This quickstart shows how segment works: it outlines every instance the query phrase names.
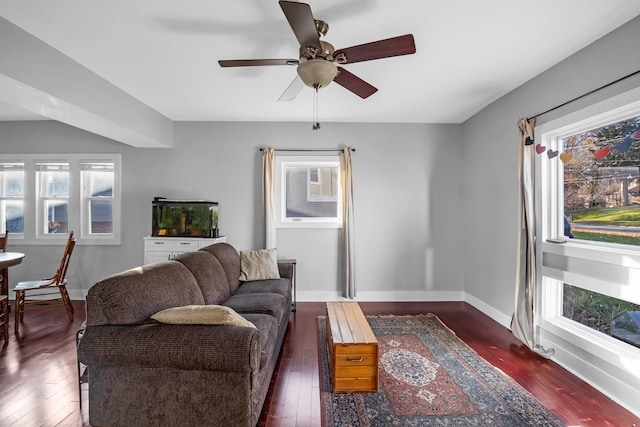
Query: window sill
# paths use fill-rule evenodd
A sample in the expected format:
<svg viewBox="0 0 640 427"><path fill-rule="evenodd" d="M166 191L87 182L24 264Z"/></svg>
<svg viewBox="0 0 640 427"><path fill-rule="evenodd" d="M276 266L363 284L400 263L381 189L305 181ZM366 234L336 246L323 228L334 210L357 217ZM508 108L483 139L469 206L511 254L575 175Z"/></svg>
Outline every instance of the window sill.
<svg viewBox="0 0 640 427"><path fill-rule="evenodd" d="M546 241L542 243L542 252L546 253L593 261L601 262L629 268L640 268L640 248L628 247L623 247L620 245L595 242L591 242L583 240L569 240L565 243L553 243Z"/></svg>
<svg viewBox="0 0 640 427"><path fill-rule="evenodd" d="M542 332L542 337L546 336L545 331L578 348L581 350L622 369L640 380L640 349L634 347L621 341L576 322L561 316L552 318L548 318L542 321L539 326ZM549 345L553 347L554 343L542 343L545 347Z"/></svg>

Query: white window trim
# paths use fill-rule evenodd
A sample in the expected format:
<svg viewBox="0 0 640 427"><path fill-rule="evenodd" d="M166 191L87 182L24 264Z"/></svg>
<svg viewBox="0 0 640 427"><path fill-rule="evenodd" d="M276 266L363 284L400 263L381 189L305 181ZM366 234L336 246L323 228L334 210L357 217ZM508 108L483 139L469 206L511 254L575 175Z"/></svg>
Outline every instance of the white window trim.
<svg viewBox="0 0 640 427"><path fill-rule="evenodd" d="M72 208L77 201L77 197L75 197L74 185L75 183L72 177L77 173L73 163L67 159L39 158L32 162L36 176L35 185L35 238L39 240L51 239L52 240L61 240L60 235L65 236L64 234L50 233L45 233L44 228L47 215L44 203L47 200L53 200L57 199L67 202L68 218L68 225L70 228L72 224L77 223L75 212ZM42 193L42 180L38 178L38 169L37 164L58 163L68 165L69 180L68 185L68 195L63 197L56 198L51 196L45 198ZM25 221L26 223L27 210L25 208ZM26 203L30 203L27 198ZM27 231L25 227L25 235ZM72 231L71 227L68 231Z"/></svg>
<svg viewBox="0 0 640 427"><path fill-rule="evenodd" d="M114 240L116 233L119 235L121 228L121 206L120 202L121 186L121 178L119 157L117 162L112 158L82 158L78 163L78 168L84 164L89 163L103 163L107 161L114 163L114 175L113 196L107 197L92 197L87 195L86 191L82 168L81 167L80 174L82 188L80 188L80 213L82 228L82 237L85 241L100 242ZM113 233L105 234L91 233L90 214L90 200L108 200L112 202L112 225Z"/></svg>
<svg viewBox="0 0 640 427"><path fill-rule="evenodd" d="M94 153L90 154L1 154L2 160L11 161L23 161L25 176L24 215L24 234L12 234L11 240L19 241L19 244L38 245L59 244L68 238L68 234L64 233L45 234L38 229L41 219L36 218L41 210L39 205L38 186L36 179L36 163L43 162L68 162L70 171L68 225L69 231L73 231L78 245L120 245L122 236L121 203L121 155L117 153ZM113 161L115 174L112 218L113 224L113 233L106 235L92 235L88 233L89 228L82 225L81 210L82 197L80 164L92 161Z"/></svg>
<svg viewBox="0 0 640 427"><path fill-rule="evenodd" d="M16 201L21 201L24 211L24 192L22 196L10 196L4 195L0 196L0 205L2 205L2 210L0 215L0 219L3 223L1 227L4 231L7 218L5 217L6 211L5 207L7 202ZM21 170L23 174L23 179L25 174L24 165L24 161L21 159L15 159L11 160L6 160L1 163L12 163L21 164L22 166ZM0 182L0 186L4 184L3 182Z"/></svg>
<svg viewBox="0 0 640 427"><path fill-rule="evenodd" d="M563 237L563 190L556 184L563 173L563 165L561 161L541 155L536 157L536 216L537 292L535 296L536 318L536 332L543 347L556 349L555 360L631 410L640 398L640 349L608 336L562 316L562 287L564 282L589 290L635 303L640 305L640 247L572 239L562 244L548 242L547 239ZM536 141L550 149L561 151L560 140L567 136L640 114L640 88L636 88L559 118L537 126L535 130Z"/></svg>
<svg viewBox="0 0 640 427"><path fill-rule="evenodd" d="M337 218L305 218L285 219L285 200L283 196L285 188L284 168L285 164L293 164L304 167L311 166L339 167L338 180L342 179L341 175L340 156L336 155L327 156L325 155L310 155L298 156L276 155L276 177L275 181L276 191L276 228L342 228L342 186L341 182L338 183L337 208ZM322 162L322 166L317 164Z"/></svg>

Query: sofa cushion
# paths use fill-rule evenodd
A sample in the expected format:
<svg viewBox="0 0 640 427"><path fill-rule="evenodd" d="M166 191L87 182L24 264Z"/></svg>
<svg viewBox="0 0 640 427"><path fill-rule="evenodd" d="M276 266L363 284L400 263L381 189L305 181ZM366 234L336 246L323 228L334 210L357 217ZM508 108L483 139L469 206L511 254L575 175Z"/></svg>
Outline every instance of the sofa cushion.
<svg viewBox="0 0 640 427"><path fill-rule="evenodd" d="M283 279L269 280L258 280L246 282L242 282L238 289L236 290L235 295L253 293L273 293L281 295L289 299L292 291L291 280L282 278Z"/></svg>
<svg viewBox="0 0 640 427"><path fill-rule="evenodd" d="M257 328L254 324L247 320L232 309L228 307L217 305L186 305L188 306L175 307L162 310L150 317L160 323L194 325L194 324L213 325L226 325Z"/></svg>
<svg viewBox="0 0 640 427"><path fill-rule="evenodd" d="M289 319L284 315L290 308L288 305L288 299L281 295L270 293L252 293L246 294L233 295L221 304L231 308L237 312L244 315L250 313L268 314L275 317L279 326L281 319Z"/></svg>
<svg viewBox="0 0 640 427"><path fill-rule="evenodd" d="M194 304L204 304L204 299L196 280L189 270L181 263L174 261L165 261L139 267L110 276L100 281L90 288L86 297L87 317L87 326L104 325L134 325L149 322L150 316L161 310L172 307Z"/></svg>
<svg viewBox="0 0 640 427"><path fill-rule="evenodd" d="M273 316L266 314L247 313L242 316L255 325L260 332L260 346L261 350L260 355L260 369L262 369L267 361L269 356L277 357L278 354L273 355L274 351L274 346L276 342L276 338L278 331L278 323Z"/></svg>
<svg viewBox="0 0 640 427"><path fill-rule="evenodd" d="M277 253L276 249L259 249L261 250L247 251L241 251L240 254L241 268L240 277L240 281L267 280L280 278L277 260Z"/></svg>
<svg viewBox="0 0 640 427"><path fill-rule="evenodd" d="M197 251L182 254L175 258L176 261L180 262L188 268L194 276L202 292L205 304L218 304L227 299L230 295L229 285L226 274L223 267L215 256L209 252L205 251Z"/></svg>
<svg viewBox="0 0 640 427"><path fill-rule="evenodd" d="M240 278L240 256L234 247L226 243L218 243L199 249L202 251L206 251L214 255L219 261L225 272L229 286L230 293L233 294L239 285L240 283L239 276Z"/></svg>

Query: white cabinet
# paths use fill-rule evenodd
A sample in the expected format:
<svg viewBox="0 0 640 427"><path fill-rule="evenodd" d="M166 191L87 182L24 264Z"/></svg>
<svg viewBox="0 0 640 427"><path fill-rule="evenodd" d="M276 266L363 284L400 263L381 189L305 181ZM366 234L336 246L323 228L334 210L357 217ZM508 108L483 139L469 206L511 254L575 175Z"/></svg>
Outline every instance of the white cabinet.
<svg viewBox="0 0 640 427"><path fill-rule="evenodd" d="M226 236L222 236L218 238L171 238L146 236L144 239L144 262L145 264L172 259L181 254L187 252L192 252L215 243L226 242L227 240Z"/></svg>

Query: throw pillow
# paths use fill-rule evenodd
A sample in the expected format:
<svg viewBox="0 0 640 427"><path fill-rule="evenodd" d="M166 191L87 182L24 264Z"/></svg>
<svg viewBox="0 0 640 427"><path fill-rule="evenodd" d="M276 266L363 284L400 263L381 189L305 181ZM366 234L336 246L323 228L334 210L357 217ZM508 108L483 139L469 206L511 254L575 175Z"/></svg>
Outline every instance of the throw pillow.
<svg viewBox="0 0 640 427"><path fill-rule="evenodd" d="M280 279L277 261L277 252L275 248L273 249L264 249L253 251L240 251L241 265L240 281L244 281L259 280Z"/></svg>
<svg viewBox="0 0 640 427"><path fill-rule="evenodd" d="M161 323L174 324L194 324L217 325L229 325L256 328L254 324L250 322L232 309L228 307L217 305L186 305L188 306L175 307L163 310L151 316L151 318Z"/></svg>

